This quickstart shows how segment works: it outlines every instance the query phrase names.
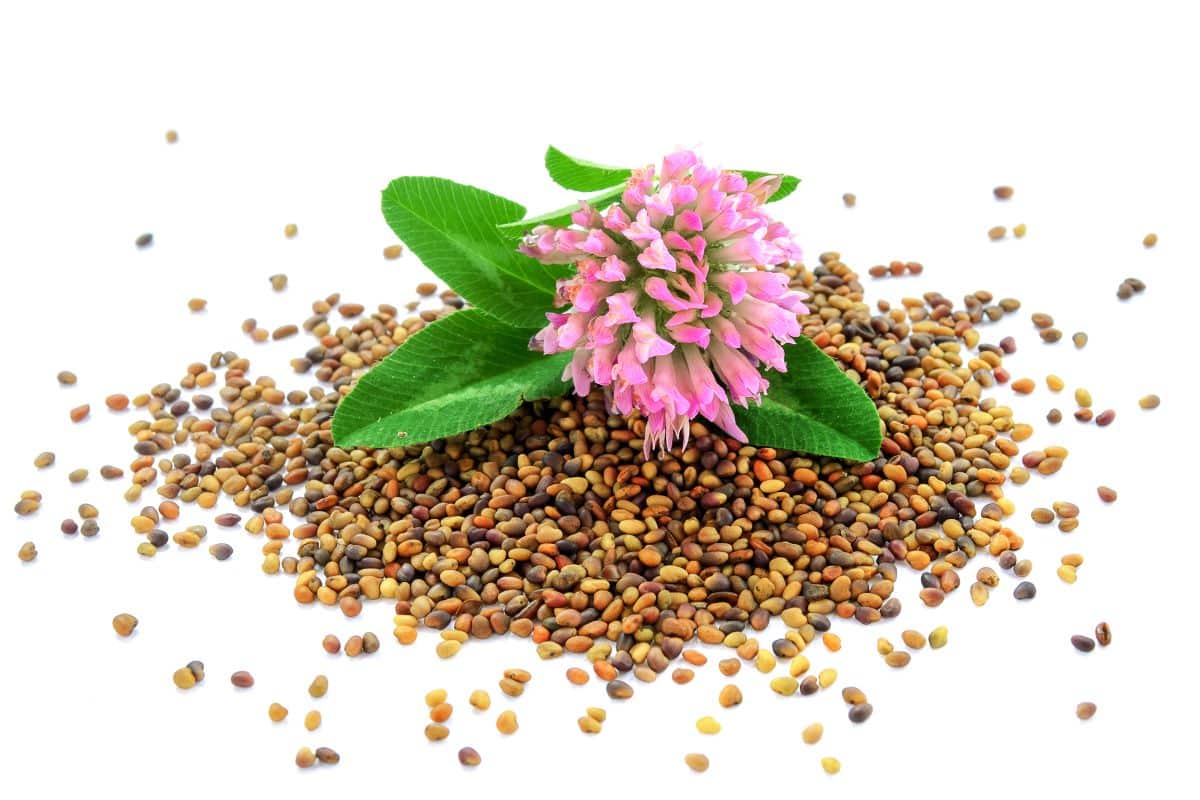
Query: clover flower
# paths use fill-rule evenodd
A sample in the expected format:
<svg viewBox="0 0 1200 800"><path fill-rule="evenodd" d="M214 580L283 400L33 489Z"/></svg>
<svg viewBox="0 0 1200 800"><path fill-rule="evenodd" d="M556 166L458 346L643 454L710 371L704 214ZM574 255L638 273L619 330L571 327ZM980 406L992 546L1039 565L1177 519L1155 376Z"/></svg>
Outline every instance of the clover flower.
<svg viewBox="0 0 1200 800"><path fill-rule="evenodd" d="M747 440L735 421L732 405L759 401L770 386L762 367L786 371L783 346L802 334L796 315L806 313L805 294L788 289L788 276L765 268L800 259L801 253L784 224L772 220L761 207L779 186L780 178L768 175L749 183L741 174L705 167L692 151L679 151L665 158L657 175L652 165L633 172L619 201L600 211L581 201L569 227L536 226L521 244L520 251L547 264L574 263L576 275L558 282L557 305L565 311L547 313L549 324L535 335L530 346L547 354L575 351L562 377L573 382L576 394L586 397L593 383L605 388L610 410L627 416L637 411L646 421L644 453L670 449L678 440L686 447L692 419L701 415L741 441Z"/></svg>

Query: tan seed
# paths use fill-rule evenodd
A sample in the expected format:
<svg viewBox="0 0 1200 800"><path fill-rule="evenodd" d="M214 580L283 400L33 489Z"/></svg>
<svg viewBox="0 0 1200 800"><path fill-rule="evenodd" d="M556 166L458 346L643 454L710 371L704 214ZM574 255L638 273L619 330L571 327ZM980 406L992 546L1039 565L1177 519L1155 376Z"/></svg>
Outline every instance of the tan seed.
<svg viewBox="0 0 1200 800"><path fill-rule="evenodd" d="M471 706L480 711L484 711L490 708L491 702L490 695L485 691L480 689L472 692L469 698L469 702Z"/></svg>
<svg viewBox="0 0 1200 800"><path fill-rule="evenodd" d="M1076 712L1077 718L1084 721L1089 720L1093 717L1097 709L1096 704L1091 702L1082 702L1077 705Z"/></svg>
<svg viewBox="0 0 1200 800"><path fill-rule="evenodd" d="M394 244L383 248L383 257L388 260L394 260L400 257L404 251L402 245Z"/></svg>
<svg viewBox="0 0 1200 800"><path fill-rule="evenodd" d="M1143 246L1146 248L1152 248L1157 244L1158 238L1156 233L1148 233L1143 239Z"/></svg>
<svg viewBox="0 0 1200 800"><path fill-rule="evenodd" d="M31 541L27 541L18 549L18 557L20 561L27 563L36 559L37 555L37 550L35 544Z"/></svg>
<svg viewBox="0 0 1200 800"><path fill-rule="evenodd" d="M178 142L178 133L174 129L170 129L166 131L165 136L166 142L169 144L174 144Z"/></svg>
<svg viewBox="0 0 1200 800"><path fill-rule="evenodd" d="M428 282L424 282L417 285L416 290L418 294L423 297L427 297L433 295L437 290L437 285L434 283Z"/></svg>
<svg viewBox="0 0 1200 800"><path fill-rule="evenodd" d="M917 631L909 629L902 632L901 637L907 647L916 650L922 649L926 645L926 640L924 635Z"/></svg>
<svg viewBox="0 0 1200 800"><path fill-rule="evenodd" d="M284 228L284 233L286 238L294 238L298 233L298 228L296 224L292 223L287 223Z"/></svg>
<svg viewBox="0 0 1200 800"><path fill-rule="evenodd" d="M202 298L192 298L187 301L187 305L190 311L195 312L200 312L206 309L207 304L207 300Z"/></svg>
<svg viewBox="0 0 1200 800"><path fill-rule="evenodd" d="M270 703L268 710L268 715L270 720L277 723L280 722L286 718L288 714L288 709L277 702Z"/></svg>
<svg viewBox="0 0 1200 800"><path fill-rule="evenodd" d="M48 451L46 451L39 454L34 460L34 466L38 469L43 469L52 465L55 460L55 453Z"/></svg>
<svg viewBox="0 0 1200 800"><path fill-rule="evenodd" d="M1003 200L1010 199L1013 195L1014 191L1011 186L1003 185L994 187L993 192L996 199Z"/></svg>
<svg viewBox="0 0 1200 800"><path fill-rule="evenodd" d="M801 736L803 742L809 745L813 745L819 742L823 735L823 723L816 722L809 725L803 729Z"/></svg>
<svg viewBox="0 0 1200 800"><path fill-rule="evenodd" d="M1008 230L1003 226L994 226L988 230L987 234L990 240L995 241L1002 240L1005 236Z"/></svg>
<svg viewBox="0 0 1200 800"><path fill-rule="evenodd" d="M312 731L319 727L322 721L322 717L320 712L316 710L311 710L305 715L304 722L304 726L307 730Z"/></svg>
<svg viewBox="0 0 1200 800"><path fill-rule="evenodd" d="M887 665L894 668L901 668L908 665L911 660L911 655L905 651L893 651L885 656L884 660Z"/></svg>
<svg viewBox="0 0 1200 800"><path fill-rule="evenodd" d="M429 741L441 741L445 739L449 736L449 729L444 725L437 723L431 723L425 726L424 734Z"/></svg>
<svg viewBox="0 0 1200 800"><path fill-rule="evenodd" d="M1159 406L1160 400L1158 396L1154 394L1148 394L1139 399L1138 403L1140 408L1147 410L1155 409Z"/></svg>
<svg viewBox="0 0 1200 800"><path fill-rule="evenodd" d="M127 637L131 635L138 624L137 617L127 613L122 613L115 616L112 621L112 625L116 633L123 637Z"/></svg>
<svg viewBox="0 0 1200 800"><path fill-rule="evenodd" d="M842 197L844 206L848 208L852 208L856 206L857 199L855 193L844 193Z"/></svg>
<svg viewBox="0 0 1200 800"><path fill-rule="evenodd" d="M317 675L313 680L308 688L308 692L312 697L317 698L324 697L328 690L329 680L325 675Z"/></svg>
<svg viewBox="0 0 1200 800"><path fill-rule="evenodd" d="M498 717L496 721L496 727L501 734L510 735L519 728L515 712L511 710L504 710Z"/></svg>
<svg viewBox="0 0 1200 800"><path fill-rule="evenodd" d="M316 754L308 747L306 746L299 749L295 757L295 762L298 767L303 768L309 768L315 765L316 761Z"/></svg>

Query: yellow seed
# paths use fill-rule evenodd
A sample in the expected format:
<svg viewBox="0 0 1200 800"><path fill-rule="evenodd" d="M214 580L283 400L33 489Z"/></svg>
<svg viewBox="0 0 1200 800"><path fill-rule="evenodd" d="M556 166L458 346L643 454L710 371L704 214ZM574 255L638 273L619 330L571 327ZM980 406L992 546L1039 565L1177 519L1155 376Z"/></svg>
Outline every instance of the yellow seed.
<svg viewBox="0 0 1200 800"><path fill-rule="evenodd" d="M1156 233L1149 233L1144 237L1143 242L1143 246L1146 248L1152 248L1157 244L1158 238Z"/></svg>
<svg viewBox="0 0 1200 800"><path fill-rule="evenodd" d="M449 729L445 726L438 723L431 723L425 726L424 733L427 739L431 741L440 741L446 739L449 734Z"/></svg>
<svg viewBox="0 0 1200 800"><path fill-rule="evenodd" d="M827 668L820 671L818 675L818 684L823 688L828 688L836 682L837 676L837 671L832 668Z"/></svg>
<svg viewBox="0 0 1200 800"><path fill-rule="evenodd" d="M292 223L286 224L284 229L285 237L290 238L294 238L298 232L298 228L296 224Z"/></svg>
<svg viewBox="0 0 1200 800"><path fill-rule="evenodd" d="M788 676L782 676L771 679L770 688L776 693L783 696L791 696L797 691L799 684L796 678Z"/></svg>
<svg viewBox="0 0 1200 800"><path fill-rule="evenodd" d="M948 640L948 628L945 626L938 626L930 632L928 638L931 649L939 649L945 646Z"/></svg>
<svg viewBox="0 0 1200 800"><path fill-rule="evenodd" d="M585 715L578 718L577 722L578 726L583 733L592 734L597 734L601 732L602 728L601 723L589 716Z"/></svg>
<svg viewBox="0 0 1200 800"><path fill-rule="evenodd" d="M606 719L607 715L605 710L603 708L595 707L586 707L586 714L598 722L603 723Z"/></svg>
<svg viewBox="0 0 1200 800"><path fill-rule="evenodd" d="M755 657L755 667L761 673L766 674L775 669L777 663L776 658L770 650L760 650Z"/></svg>
<svg viewBox="0 0 1200 800"><path fill-rule="evenodd" d="M323 675L317 675L308 688L309 695L315 698L323 697L327 693L329 682L327 677Z"/></svg>
<svg viewBox="0 0 1200 800"><path fill-rule="evenodd" d="M1025 223L1020 223L1015 225L1013 229L1013 234L1015 238L1023 238L1027 231L1027 227Z"/></svg>
<svg viewBox="0 0 1200 800"><path fill-rule="evenodd" d="M478 710L483 711L489 709L491 704L490 695L484 690L480 689L472 692L469 698L470 705Z"/></svg>
<svg viewBox="0 0 1200 800"><path fill-rule="evenodd" d="M701 733L711 735L719 733L721 729L721 724L711 716L705 716L696 721L696 728Z"/></svg>
<svg viewBox="0 0 1200 800"><path fill-rule="evenodd" d="M1046 382L1049 389L1055 392L1061 391L1065 387L1065 383L1060 376L1051 374L1046 377Z"/></svg>
<svg viewBox="0 0 1200 800"><path fill-rule="evenodd" d="M877 652L881 655L886 656L893 652L894 647L890 641L884 637L877 638Z"/></svg>
<svg viewBox="0 0 1200 800"><path fill-rule="evenodd" d="M175 685L180 689L188 689L193 688L196 684L196 677L190 668L185 666L175 671L172 678Z"/></svg>
<svg viewBox="0 0 1200 800"><path fill-rule="evenodd" d="M425 695L425 702L428 707L432 708L446 701L448 694L446 690L442 689L436 689L429 692Z"/></svg>
<svg viewBox="0 0 1200 800"><path fill-rule="evenodd" d="M316 710L311 710L305 715L304 722L304 726L307 730L312 731L319 727L322 720L321 713Z"/></svg>
<svg viewBox="0 0 1200 800"><path fill-rule="evenodd" d="M718 696L718 704L727 709L738 705L743 701L743 696L739 688L733 684L727 684L720 692Z"/></svg>
<svg viewBox="0 0 1200 800"><path fill-rule="evenodd" d="M810 667L810 662L808 658L802 654L798 654L790 660L789 669L789 674L793 677L798 677L806 673Z"/></svg>
<svg viewBox="0 0 1200 800"><path fill-rule="evenodd" d="M697 753L690 753L685 755L685 762L689 768L696 772L705 772L709 766L709 759L705 755Z"/></svg>
<svg viewBox="0 0 1200 800"><path fill-rule="evenodd" d="M165 137L167 144L173 144L177 143L178 139L178 133L174 129L170 129L166 131Z"/></svg>
<svg viewBox="0 0 1200 800"><path fill-rule="evenodd" d="M823 723L817 722L809 725L801 732L802 739L806 744L811 745L818 743L823 735Z"/></svg>
<svg viewBox="0 0 1200 800"><path fill-rule="evenodd" d="M316 756L313 750L306 746L299 749L295 757L295 762L298 767L305 768L310 768L316 764Z"/></svg>
<svg viewBox="0 0 1200 800"><path fill-rule="evenodd" d="M1093 401L1090 392L1083 388L1076 389L1074 394L1076 402L1080 407L1086 408L1091 406Z"/></svg>
<svg viewBox="0 0 1200 800"><path fill-rule="evenodd" d="M1146 410L1156 409L1160 403L1160 398L1154 394L1148 394L1139 399L1139 407Z"/></svg>
<svg viewBox="0 0 1200 800"><path fill-rule="evenodd" d="M1074 567L1079 567L1084 563L1084 559L1083 555L1076 553L1072 553L1062 556L1061 561L1062 564Z"/></svg>
<svg viewBox="0 0 1200 800"><path fill-rule="evenodd" d="M270 705L268 711L269 718L274 722L279 722L286 718L288 714L288 709L277 702Z"/></svg>
<svg viewBox="0 0 1200 800"><path fill-rule="evenodd" d="M515 732L518 728L518 724L515 712L511 710L506 710L499 715L496 721L496 726L499 732L505 735L509 735Z"/></svg>
<svg viewBox="0 0 1200 800"><path fill-rule="evenodd" d="M438 656L443 659L447 659L452 657L462 648L462 643L454 640L444 640L439 642L435 649Z"/></svg>
<svg viewBox="0 0 1200 800"><path fill-rule="evenodd" d="M839 760L833 757L825 757L821 759L821 764L822 768L826 773L831 775L836 774L840 771L841 766Z"/></svg>
<svg viewBox="0 0 1200 800"><path fill-rule="evenodd" d="M148 542L141 542L136 549L137 553L146 557L152 557L157 553L157 548L152 544Z"/></svg>
<svg viewBox="0 0 1200 800"><path fill-rule="evenodd" d="M1057 574L1060 579L1069 584L1072 584L1076 582L1077 576L1075 567L1067 564L1064 564L1057 568Z"/></svg>

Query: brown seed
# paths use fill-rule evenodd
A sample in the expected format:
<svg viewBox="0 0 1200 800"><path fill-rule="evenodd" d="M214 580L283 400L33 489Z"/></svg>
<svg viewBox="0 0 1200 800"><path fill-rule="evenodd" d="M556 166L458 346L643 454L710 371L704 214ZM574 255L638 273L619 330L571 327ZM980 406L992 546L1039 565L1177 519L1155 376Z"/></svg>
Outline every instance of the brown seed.
<svg viewBox="0 0 1200 800"><path fill-rule="evenodd" d="M1155 409L1159 406L1160 400L1158 396L1154 394L1148 394L1139 399L1138 403L1140 408L1147 410Z"/></svg>
<svg viewBox="0 0 1200 800"><path fill-rule="evenodd" d="M568 681L574 685L585 685L590 679L590 677L586 671L574 667L567 669L566 674Z"/></svg>
<svg viewBox="0 0 1200 800"><path fill-rule="evenodd" d="M1034 522L1040 524L1049 524L1053 522L1055 517L1054 512L1050 509L1042 507L1038 507L1031 510L1031 517Z"/></svg>
<svg viewBox="0 0 1200 800"><path fill-rule="evenodd" d="M65 518L60 525L60 531L66 535L73 535L78 532L78 525L73 519Z"/></svg>
<svg viewBox="0 0 1200 800"><path fill-rule="evenodd" d="M923 648L926 643L926 638L920 632L910 629L902 632L901 637L906 646L912 649L917 650Z"/></svg>
<svg viewBox="0 0 1200 800"><path fill-rule="evenodd" d="M1005 226L994 226L988 230L987 235L993 241L1001 240L1005 237L1007 230Z"/></svg>
<svg viewBox="0 0 1200 800"><path fill-rule="evenodd" d="M1113 488L1102 485L1097 487L1097 492L1100 499L1106 503L1113 503L1117 498L1117 493Z"/></svg>
<svg viewBox="0 0 1200 800"><path fill-rule="evenodd" d="M1096 704L1091 702L1082 702L1077 705L1076 712L1077 718L1084 721L1089 720L1093 717L1097 709Z"/></svg>
<svg viewBox="0 0 1200 800"><path fill-rule="evenodd" d="M301 768L309 768L315 765L316 761L315 753L308 747L304 746L299 749L295 757L295 764Z"/></svg>
<svg viewBox="0 0 1200 800"><path fill-rule="evenodd" d="M901 668L908 665L911 660L911 656L908 652L899 650L888 653L883 659L887 665L894 668Z"/></svg>
<svg viewBox="0 0 1200 800"><path fill-rule="evenodd" d="M458 752L458 760L463 766L470 767L478 766L481 762L480 754L473 748L469 747L463 747Z"/></svg>
<svg viewBox="0 0 1200 800"><path fill-rule="evenodd" d="M317 698L324 697L328 690L329 682L326 676L319 674L313 680L308 688L308 692L312 697Z"/></svg>
<svg viewBox="0 0 1200 800"><path fill-rule="evenodd" d="M403 251L402 245L394 244L383 248L383 255L386 260L394 260L398 258L402 255Z"/></svg>
<svg viewBox="0 0 1200 800"><path fill-rule="evenodd" d="M362 635L362 646L363 652L369 655L377 652L380 646L380 642L377 636L372 632L367 632Z"/></svg>
<svg viewBox="0 0 1200 800"><path fill-rule="evenodd" d="M55 460L55 453L48 451L44 451L34 458L34 466L38 469L43 469L52 465Z"/></svg>
<svg viewBox="0 0 1200 800"><path fill-rule="evenodd" d="M993 188L993 193L996 199L1003 200L1010 199L1013 195L1014 191L1012 187L1005 185L1000 185Z"/></svg>
<svg viewBox="0 0 1200 800"><path fill-rule="evenodd" d="M70 418L72 421L77 423L85 419L90 414L90 405L84 404L71 409L69 413Z"/></svg>
<svg viewBox="0 0 1200 800"><path fill-rule="evenodd" d="M612 680L606 686L606 692L611 699L622 700L627 699L633 696L633 689L629 684L621 680Z"/></svg>
<svg viewBox="0 0 1200 800"><path fill-rule="evenodd" d="M296 224L292 223L287 223L284 228L284 233L286 238L294 238L298 233L298 228Z"/></svg>
<svg viewBox="0 0 1200 800"><path fill-rule="evenodd" d="M299 328L293 324L285 324L274 329L271 333L271 338L276 341L284 339L295 335L299 332Z"/></svg>
<svg viewBox="0 0 1200 800"><path fill-rule="evenodd" d="M1046 419L1051 424L1058 424L1062 419L1062 413L1060 409L1056 408L1052 408L1047 412Z"/></svg>
<svg viewBox="0 0 1200 800"><path fill-rule="evenodd" d="M1156 233L1148 233L1143 239L1143 246L1146 248L1152 248L1157 244L1158 238Z"/></svg>
<svg viewBox="0 0 1200 800"><path fill-rule="evenodd" d="M1018 577L1026 577L1031 573L1033 566L1032 560L1027 559L1023 559L1016 562L1013 566L1013 572Z"/></svg>
<svg viewBox="0 0 1200 800"><path fill-rule="evenodd" d="M1013 596L1018 600L1029 600L1036 596L1036 586L1031 582L1021 581L1014 590Z"/></svg>
<svg viewBox="0 0 1200 800"><path fill-rule="evenodd" d="M18 549L18 557L20 561L28 563L37 558L37 550L35 545L32 541L27 541Z"/></svg>
<svg viewBox="0 0 1200 800"><path fill-rule="evenodd" d="M113 628L118 635L122 637L129 637L134 631L138 624L137 617L127 613L121 613L113 617L112 624Z"/></svg>
<svg viewBox="0 0 1200 800"><path fill-rule="evenodd" d="M187 301L187 305L190 311L195 312L200 312L206 309L207 304L207 300L202 298L192 298Z"/></svg>
<svg viewBox="0 0 1200 800"><path fill-rule="evenodd" d="M1060 341L1063 333L1058 329L1053 327L1040 331L1039 334L1040 338L1046 343L1054 343Z"/></svg>
<svg viewBox="0 0 1200 800"><path fill-rule="evenodd" d="M74 385L77 381L77 376L72 372L63 370L57 373L56 380L62 385Z"/></svg>
<svg viewBox="0 0 1200 800"><path fill-rule="evenodd" d="M449 729L444 725L437 723L430 723L424 727L424 734L429 741L441 741L445 739L449 736Z"/></svg>
<svg viewBox="0 0 1200 800"><path fill-rule="evenodd" d="M1040 329L1046 329L1052 327L1054 323L1053 318L1049 315L1042 312L1036 312L1031 315L1031 320L1035 326Z"/></svg>
<svg viewBox="0 0 1200 800"><path fill-rule="evenodd" d="M1086 346L1088 339L1087 333L1083 332L1076 332L1072 337L1072 341L1077 349L1081 349Z"/></svg>
<svg viewBox="0 0 1200 800"><path fill-rule="evenodd" d="M1105 622L1099 622L1094 630L1096 642L1102 646L1108 646L1111 641L1111 630L1109 625Z"/></svg>
<svg viewBox="0 0 1200 800"><path fill-rule="evenodd" d="M347 640L344 647L345 655L352 658L357 657L362 654L363 646L362 636L352 635Z"/></svg>
<svg viewBox="0 0 1200 800"><path fill-rule="evenodd" d="M237 671L232 674L230 679L233 686L240 688L251 688L254 684L254 677L247 671L241 671Z"/></svg>
<svg viewBox="0 0 1200 800"><path fill-rule="evenodd" d="M108 408L113 411L121 411L126 410L129 406L129 398L123 394L113 394L105 397L105 403Z"/></svg>
<svg viewBox="0 0 1200 800"><path fill-rule="evenodd" d="M986 585L978 581L976 581L971 584L969 592L973 603L977 606L983 606L989 598L989 593Z"/></svg>
<svg viewBox="0 0 1200 800"><path fill-rule="evenodd" d="M153 242L153 233L144 233L135 238L135 244L138 248L143 249L150 246Z"/></svg>
<svg viewBox="0 0 1200 800"><path fill-rule="evenodd" d="M697 753L687 753L684 759L687 766L695 772L702 773L706 771L709 767L709 758L703 754ZM854 205L850 202L849 206Z"/></svg>
<svg viewBox="0 0 1200 800"><path fill-rule="evenodd" d="M1078 650L1085 653L1090 652L1095 648L1096 644L1094 640L1090 637L1082 635L1072 635L1070 640L1072 645Z"/></svg>
<svg viewBox="0 0 1200 800"><path fill-rule="evenodd" d="M743 700L743 696L739 688L733 684L728 684L722 688L719 694L718 699L719 704L725 708L733 707L741 704Z"/></svg>
<svg viewBox="0 0 1200 800"><path fill-rule="evenodd" d="M1097 426L1104 427L1112 423L1115 418L1115 410L1111 409L1108 409L1096 415L1095 420Z"/></svg>
<svg viewBox="0 0 1200 800"><path fill-rule="evenodd" d="M335 751L327 747L318 747L315 751L315 756L318 762L328 765L335 765L340 762L340 755Z"/></svg>
<svg viewBox="0 0 1200 800"><path fill-rule="evenodd" d="M233 554L233 547L227 543L214 543L208 547L209 554L215 559L219 561L226 560Z"/></svg>
<svg viewBox="0 0 1200 800"><path fill-rule="evenodd" d="M1093 411L1088 408L1080 408L1073 413L1076 420L1082 423L1086 423L1091 421L1094 415Z"/></svg>
<svg viewBox="0 0 1200 800"><path fill-rule="evenodd" d="M857 705L867 703L867 697L859 688L852 686L846 686L841 692L843 701L848 704L853 705Z"/></svg>
<svg viewBox="0 0 1200 800"><path fill-rule="evenodd" d="M871 715L873 711L873 707L870 703L862 702L851 706L848 712L848 717L851 722L858 724L866 721Z"/></svg>
<svg viewBox="0 0 1200 800"><path fill-rule="evenodd" d="M72 483L80 483L86 480L89 474L88 470L83 468L70 471L68 474L68 480Z"/></svg>
<svg viewBox="0 0 1200 800"><path fill-rule="evenodd" d="M424 282L417 285L416 290L418 294L423 297L427 297L433 295L437 290L437 285L434 283L428 282Z"/></svg>

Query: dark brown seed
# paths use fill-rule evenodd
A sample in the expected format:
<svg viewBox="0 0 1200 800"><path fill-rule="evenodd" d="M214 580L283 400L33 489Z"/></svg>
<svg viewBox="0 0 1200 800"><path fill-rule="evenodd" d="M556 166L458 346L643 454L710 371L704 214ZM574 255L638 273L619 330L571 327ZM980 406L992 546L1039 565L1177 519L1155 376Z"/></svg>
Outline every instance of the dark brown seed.
<svg viewBox="0 0 1200 800"><path fill-rule="evenodd" d="M1090 408L1080 408L1073 413L1076 420L1082 423L1088 423L1093 419L1094 413Z"/></svg>
<svg viewBox="0 0 1200 800"><path fill-rule="evenodd" d="M1132 287L1126 282L1122 282L1119 286L1117 292L1117 297L1122 300L1126 300L1133 296L1133 292Z"/></svg>
<svg viewBox="0 0 1200 800"><path fill-rule="evenodd" d="M1096 641L1100 646L1108 646L1111 641L1111 633L1110 626L1105 622L1100 622L1096 627L1094 632Z"/></svg>
<svg viewBox="0 0 1200 800"><path fill-rule="evenodd" d="M1025 600L1032 599L1036 594L1036 587L1032 582L1026 581L1021 581L1014 590L1013 596L1018 600Z"/></svg>
<svg viewBox="0 0 1200 800"><path fill-rule="evenodd" d="M328 747L318 747L315 751L315 756L318 762L327 765L337 765L340 761L340 755L335 751Z"/></svg>
<svg viewBox="0 0 1200 800"><path fill-rule="evenodd" d="M1070 640L1072 645L1078 650L1085 653L1090 652L1094 649L1096 644L1094 640L1090 637L1082 635L1073 635Z"/></svg>
<svg viewBox="0 0 1200 800"><path fill-rule="evenodd" d="M252 675L247 671L237 671L232 674L230 679L232 684L236 687L241 688L251 688L254 684L254 680Z"/></svg>
<svg viewBox="0 0 1200 800"><path fill-rule="evenodd" d="M232 555L233 551L232 546L226 543L215 543L208 548L209 554L215 559L219 561L227 560Z"/></svg>
<svg viewBox="0 0 1200 800"><path fill-rule="evenodd" d="M75 535L78 531L78 524L72 519L68 518L63 520L60 526L60 531L66 535Z"/></svg>
<svg viewBox="0 0 1200 800"><path fill-rule="evenodd" d="M135 238L135 245L139 248L145 248L151 245L153 241L153 234L149 233L144 233Z"/></svg>
<svg viewBox="0 0 1200 800"><path fill-rule="evenodd" d="M121 468L110 465L103 465L100 470L101 477L108 480L118 479L124 476L124 472Z"/></svg>
<svg viewBox="0 0 1200 800"><path fill-rule="evenodd" d="M993 193L996 199L1003 200L1010 199L1013 195L1014 191L1012 187L1005 185L1000 185L993 188Z"/></svg>
<svg viewBox="0 0 1200 800"><path fill-rule="evenodd" d="M621 680L612 680L606 686L606 691L609 697L613 699L624 700L633 696L633 689L629 684Z"/></svg>
<svg viewBox="0 0 1200 800"><path fill-rule="evenodd" d="M480 754L473 748L469 747L463 747L458 752L458 760L463 766L470 767L478 766L481 762Z"/></svg>
<svg viewBox="0 0 1200 800"><path fill-rule="evenodd" d="M864 722L870 717L873 711L873 707L870 703L862 702L851 706L848 712L848 719L855 724Z"/></svg>
<svg viewBox="0 0 1200 800"><path fill-rule="evenodd" d="M1058 424L1062 419L1062 413L1060 409L1056 408L1052 408L1047 414L1046 417L1047 421L1052 424Z"/></svg>
<svg viewBox="0 0 1200 800"><path fill-rule="evenodd" d="M362 635L363 648L363 652L369 655L377 652L380 646L380 642L377 636L371 632L367 632Z"/></svg>
<svg viewBox="0 0 1200 800"><path fill-rule="evenodd" d="M1115 410L1111 409L1107 409L1096 416L1095 421L1096 425L1103 427L1111 424L1115 417Z"/></svg>
<svg viewBox="0 0 1200 800"><path fill-rule="evenodd" d="M235 527L241 520L240 515L233 513L226 513L215 516L214 522L219 526L224 527Z"/></svg>
<svg viewBox="0 0 1200 800"><path fill-rule="evenodd" d="M1091 702L1082 702L1077 705L1076 712L1077 718L1084 721L1089 720L1093 717L1097 709L1096 704Z"/></svg>

